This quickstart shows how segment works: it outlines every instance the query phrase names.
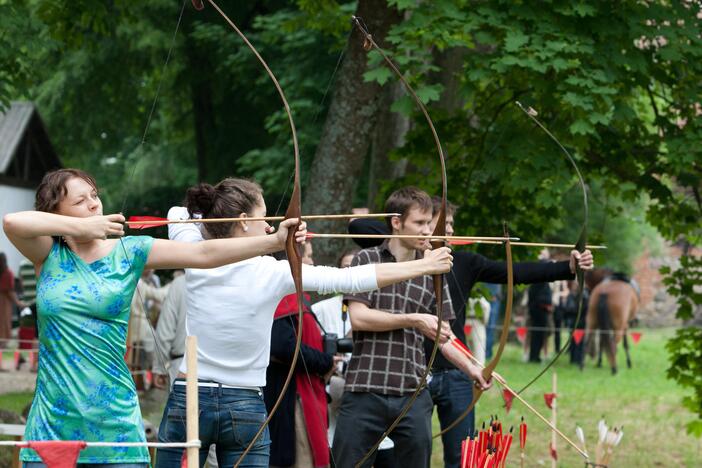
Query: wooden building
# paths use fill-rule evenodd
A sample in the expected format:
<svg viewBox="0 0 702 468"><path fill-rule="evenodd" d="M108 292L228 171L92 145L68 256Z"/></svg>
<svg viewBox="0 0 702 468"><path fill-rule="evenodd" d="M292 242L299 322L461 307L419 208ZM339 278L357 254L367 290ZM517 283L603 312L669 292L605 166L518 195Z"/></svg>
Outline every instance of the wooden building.
<svg viewBox="0 0 702 468"><path fill-rule="evenodd" d="M5 111L0 113L0 216L10 212L34 209L34 192L46 172L61 168L61 163L52 145L44 124L34 104L30 102L13 102ZM22 255L11 245L4 233L0 231L0 252L6 252L8 259L8 264L16 275Z"/></svg>

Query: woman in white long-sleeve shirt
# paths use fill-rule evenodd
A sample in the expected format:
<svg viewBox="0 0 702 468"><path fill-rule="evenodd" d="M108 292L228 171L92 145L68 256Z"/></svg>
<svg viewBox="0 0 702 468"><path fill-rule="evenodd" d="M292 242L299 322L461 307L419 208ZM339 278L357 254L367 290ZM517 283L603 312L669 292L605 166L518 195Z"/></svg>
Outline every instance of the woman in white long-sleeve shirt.
<svg viewBox="0 0 702 468"><path fill-rule="evenodd" d="M271 328L276 307L281 298L296 291L288 263L264 255L220 268L186 270L187 333L198 337L198 367L200 414L200 464L204 462L209 446L216 443L219 466L233 466L265 419L266 412L261 393L269 360ZM390 284L426 274L437 274L449 271L452 260L449 249L443 248L426 252L423 259L410 262L375 264L343 269L302 265L303 289L324 294L373 290ZM168 212L169 219L245 217L261 217L267 215L261 187L248 180L228 178L213 186L202 184L187 190L186 207L174 207ZM169 224L169 238L183 242L196 242L212 238L245 237L260 236L271 232L271 228L265 221L246 221L234 223ZM185 441L185 381L177 379L172 387L159 430L159 439L164 442ZM242 466L268 466L270 440L266 429L246 458ZM182 455L182 449L158 449L157 468L177 466Z"/></svg>

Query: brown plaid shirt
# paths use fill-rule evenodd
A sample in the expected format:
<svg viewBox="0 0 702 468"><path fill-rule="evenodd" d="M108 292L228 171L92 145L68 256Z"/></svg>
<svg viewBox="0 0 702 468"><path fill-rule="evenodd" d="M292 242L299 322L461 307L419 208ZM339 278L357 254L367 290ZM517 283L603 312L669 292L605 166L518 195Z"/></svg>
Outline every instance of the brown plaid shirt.
<svg viewBox="0 0 702 468"><path fill-rule="evenodd" d="M346 390L353 392L369 392L387 395L405 395L415 391L426 368L426 358L423 345L424 337L416 328L404 328L385 332L353 331L354 348L346 376ZM395 314L422 313L436 314L436 302L432 277L426 275L369 292L346 295L346 300L364 303L371 308ZM352 265L392 262L396 261L385 242L379 246L362 250L355 256ZM452 320L454 315L447 283L443 281L443 320Z"/></svg>

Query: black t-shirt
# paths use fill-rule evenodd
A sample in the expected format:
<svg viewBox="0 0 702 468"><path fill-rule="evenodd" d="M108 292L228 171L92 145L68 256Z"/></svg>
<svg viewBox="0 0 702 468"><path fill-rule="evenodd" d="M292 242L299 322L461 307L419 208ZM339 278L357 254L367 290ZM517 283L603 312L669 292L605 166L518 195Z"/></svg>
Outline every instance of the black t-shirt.
<svg viewBox="0 0 702 468"><path fill-rule="evenodd" d="M465 342L464 328L466 316L466 306L473 287L478 282L502 284L507 283L507 266L505 261L493 261L482 255L466 251L453 252L454 260L453 268L449 273L444 275L444 280L448 282L452 303L454 308L455 318L451 325L452 331L461 341ZM519 262L513 264L514 284L530 284L574 279L574 275L570 272L569 261L547 263L543 262ZM352 234L386 234L390 232L383 222L371 219L356 219L349 224L348 232ZM455 366L438 352L433 367L439 369L455 368ZM382 243L382 239L357 239L356 242L364 248ZM433 343L430 339L424 341L427 348L427 357L430 356Z"/></svg>

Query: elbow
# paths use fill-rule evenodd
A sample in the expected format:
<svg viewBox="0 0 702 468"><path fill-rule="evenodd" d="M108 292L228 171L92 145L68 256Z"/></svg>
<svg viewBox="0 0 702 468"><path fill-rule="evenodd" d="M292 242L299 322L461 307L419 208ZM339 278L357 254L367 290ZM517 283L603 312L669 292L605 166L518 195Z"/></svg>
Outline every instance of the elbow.
<svg viewBox="0 0 702 468"><path fill-rule="evenodd" d="M17 215L14 213L8 213L3 216L3 228L4 232L8 234L15 233L17 226Z"/></svg>

